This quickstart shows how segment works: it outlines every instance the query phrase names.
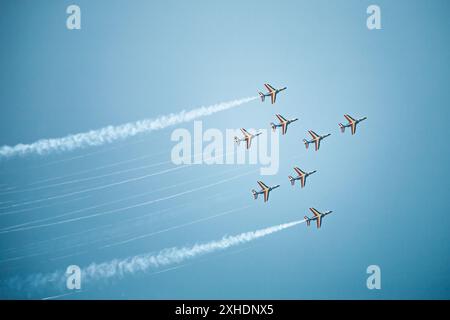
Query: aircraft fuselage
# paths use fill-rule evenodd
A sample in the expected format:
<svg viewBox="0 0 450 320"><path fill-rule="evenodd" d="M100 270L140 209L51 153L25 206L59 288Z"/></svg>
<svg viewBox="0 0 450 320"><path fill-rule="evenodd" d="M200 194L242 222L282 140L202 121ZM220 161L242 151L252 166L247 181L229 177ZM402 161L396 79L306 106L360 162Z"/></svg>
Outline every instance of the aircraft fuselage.
<svg viewBox="0 0 450 320"><path fill-rule="evenodd" d="M280 185L276 185L274 186L269 188L269 191L271 191L279 187L280 187Z"/></svg>
<svg viewBox="0 0 450 320"><path fill-rule="evenodd" d="M331 211L328 211L321 213L320 216L321 219L327 215L331 214L333 212ZM308 216L308 220L310 221L314 221L318 219L320 217L314 216L310 218Z"/></svg>
<svg viewBox="0 0 450 320"><path fill-rule="evenodd" d="M305 177L307 177L315 173L316 171L315 169L314 171L308 172L305 174Z"/></svg>
<svg viewBox="0 0 450 320"><path fill-rule="evenodd" d="M364 117L359 119L358 118L357 123L358 123L363 121L367 119L367 117Z"/></svg>

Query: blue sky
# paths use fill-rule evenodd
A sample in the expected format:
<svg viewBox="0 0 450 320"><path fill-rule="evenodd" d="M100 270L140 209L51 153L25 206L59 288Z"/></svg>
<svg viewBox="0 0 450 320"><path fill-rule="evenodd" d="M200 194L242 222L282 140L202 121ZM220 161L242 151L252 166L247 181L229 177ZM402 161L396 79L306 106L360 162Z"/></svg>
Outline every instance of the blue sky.
<svg viewBox="0 0 450 320"><path fill-rule="evenodd" d="M250 192L260 177L258 173L168 201L82 221L0 235L0 279L65 269L69 264L86 265L220 238L303 218L309 207L334 210L319 230L301 225L239 247L191 260L179 268L162 273L149 272L89 285L82 292L66 297L75 299L118 298L133 299L192 298L381 299L409 298L418 299L449 298L449 203L447 199L449 148L447 143L449 59L447 1L375 1L381 8L382 30L369 31L366 26L366 9L373 1L319 1L282 1L275 6L270 1L167 1L158 4L145 1L76 1L82 11L82 30L68 31L65 26L67 1L12 1L0 3L0 70L0 145L14 145L119 124L201 106L255 95L265 82L288 87L274 106L258 101L202 119L204 128L267 128L276 113L300 118L281 139L279 174L262 178L269 184L281 183L267 204L253 201ZM170 160L172 127L105 146L43 156L31 156L0 160L0 183L19 191L38 181L93 170L73 177L81 179ZM199 165L121 186L21 207L30 211L7 214L12 208L0 209L1 228L48 218L195 179L192 183L101 208L108 210L166 196L255 169L255 166ZM0 202L21 203L94 187L174 167L165 165L38 191L0 195ZM113 248L100 248L118 239L127 239L248 205L252 208ZM318 172L309 178L306 189L291 188L287 178L295 165ZM1 298L40 298L62 293L47 285L38 291L20 292L2 288ZM309 129L333 135L323 142L320 152L306 151L301 142ZM357 117L367 116L355 136L340 133L337 126L346 112ZM381 266L382 290L366 289L366 267L373 264ZM98 168L148 155L152 156L112 167ZM98 208L74 214L78 217L99 212ZM192 122L177 127L193 129Z"/></svg>

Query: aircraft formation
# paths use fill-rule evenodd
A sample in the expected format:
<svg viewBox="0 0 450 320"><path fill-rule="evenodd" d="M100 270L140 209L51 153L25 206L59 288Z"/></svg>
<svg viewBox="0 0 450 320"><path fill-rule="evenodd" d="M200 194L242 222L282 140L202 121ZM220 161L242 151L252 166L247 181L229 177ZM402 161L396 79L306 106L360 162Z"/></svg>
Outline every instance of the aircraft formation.
<svg viewBox="0 0 450 320"><path fill-rule="evenodd" d="M295 181L299 180L301 189L305 187L307 177L317 172L315 170L308 172L304 171L298 167L293 167L296 174L295 178L289 174L288 178L292 186L295 186ZM260 188L259 192L253 188L251 191L255 200L258 199L258 195L263 195L264 199L264 202L268 202L270 192L275 189L280 187L280 185L268 186L263 181L256 181ZM306 149L313 143L315 147L315 151L319 151L321 143L325 138L329 137L332 133L328 133L323 135L318 134L312 130L307 131L311 136L311 140L302 139ZM345 128L350 128L353 136L356 132L357 125L361 122L367 119L367 117L356 119L346 113L344 116L347 121L346 124L338 123L339 127L342 133L345 133ZM280 114L275 115L278 120L278 124L270 123L271 128L275 132L277 128L281 128L282 135L286 135L289 124L290 124L298 120L299 118L287 119ZM310 226L311 222L315 220L317 228L321 227L323 218L333 211L329 211L321 212L314 208L309 208L313 215L312 217L304 216L307 226ZM287 87L277 89L267 83L263 85L267 88L267 93L258 92L262 102L264 103L266 97L271 97L271 104L275 104L277 98L277 94L287 89ZM239 145L241 141L246 141L246 148L250 149L252 139L260 135L261 133L252 134L243 128L240 128L244 138L235 137L235 142Z"/></svg>

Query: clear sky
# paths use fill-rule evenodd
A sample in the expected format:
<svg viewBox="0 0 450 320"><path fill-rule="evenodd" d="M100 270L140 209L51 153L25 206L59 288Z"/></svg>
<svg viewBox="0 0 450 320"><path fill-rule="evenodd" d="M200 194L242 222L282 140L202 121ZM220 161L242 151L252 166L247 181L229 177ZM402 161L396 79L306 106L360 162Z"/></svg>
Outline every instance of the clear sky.
<svg viewBox="0 0 450 320"><path fill-rule="evenodd" d="M449 151L447 136L449 113L449 1L437 1L259 1L76 1L1 1L0 6L0 145L15 145L158 116L172 112L252 96L268 82L277 87L287 86L275 105L256 101L202 119L204 128L267 128L276 113L300 118L280 140L280 169L278 175L262 177L256 172L219 185L168 200L95 217L21 231L0 234L0 281L64 269L70 264L85 265L198 243L301 219L313 207L334 212L325 218L321 230L300 225L232 249L195 258L179 265L88 284L78 293L63 297L73 299L249 298L324 299L450 298L449 253ZM169 196L259 168L254 165L199 165L112 187L55 199L51 197L98 187L176 167L169 163L148 167L153 164L170 161L172 127L100 147L42 156L33 155L0 160L0 230L17 224L40 225L46 218L49 223L95 214ZM66 293L46 284L38 290L0 288L1 298L40 298ZM281 184L268 203L253 201L250 191L261 177L268 184ZM308 170L317 170L304 189L290 187L287 177L295 165ZM320 152L306 151L301 141L310 129L333 134L322 143ZM112 247L103 246L248 206L249 208ZM340 133L338 126L347 112L355 117L367 116L355 136ZM66 29L66 7L74 2L81 7L81 30ZM381 7L382 30L367 30L366 8L372 3ZM381 268L382 290L366 289L366 267L377 264ZM177 126L193 131L193 122ZM68 217L56 217L78 210Z"/></svg>

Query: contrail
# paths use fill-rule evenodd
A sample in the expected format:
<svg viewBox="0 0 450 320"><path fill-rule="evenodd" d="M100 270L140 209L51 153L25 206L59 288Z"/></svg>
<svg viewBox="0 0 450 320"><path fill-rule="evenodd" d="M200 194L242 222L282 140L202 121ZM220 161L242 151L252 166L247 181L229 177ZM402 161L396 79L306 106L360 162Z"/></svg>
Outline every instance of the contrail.
<svg viewBox="0 0 450 320"><path fill-rule="evenodd" d="M129 159L116 162L87 169L82 170L64 175L56 176L39 180L28 184L28 186L38 185L40 184L71 177L84 174L109 168L114 167L133 162L145 159L152 158L156 157L156 156L165 154L171 152L170 151L165 151L157 153L153 153ZM155 166L168 163L168 161L165 161L154 164Z"/></svg>
<svg viewBox="0 0 450 320"><path fill-rule="evenodd" d="M242 174L236 175L230 178L225 179L209 184L198 187L159 198L142 202L128 206L109 210L79 217L72 218L44 224L34 225L31 226L5 230L0 231L0 234L22 231L34 229L38 228L49 227L89 219L106 215L121 213L125 212L128 210L140 207L148 206L148 205L161 202L180 197L181 196L195 192L213 187L239 178L245 176L252 174L258 171L259 169L249 171Z"/></svg>
<svg viewBox="0 0 450 320"><path fill-rule="evenodd" d="M191 246L166 248L157 253L144 254L133 256L123 259L116 259L101 263L92 263L81 270L83 284L95 281L113 278L120 278L140 272L144 272L162 267L174 265L208 254L220 251L256 240L272 234L295 226L305 222L305 220L299 220L291 222L239 234L232 236L225 236L219 240L202 243ZM7 287L14 289L27 290L33 288L42 288L49 285L54 285L61 290L66 279L63 271L56 271L56 272L45 274L35 274L21 280L17 278L11 279L5 283Z"/></svg>
<svg viewBox="0 0 450 320"><path fill-rule="evenodd" d="M141 215L129 218L123 219L118 223L110 223L86 229L84 227L82 230L47 239L29 243L21 247L14 247L3 250L2 254L5 255L14 253L25 252L28 250L37 251L40 245L44 246L48 248L45 244L52 243L52 247L58 244L62 244L62 240L79 236L84 235L83 239L89 239L89 234L95 233L97 237L100 230L109 230L110 233L116 233L112 230L120 230L124 225L128 226L132 225L131 222L142 220L154 216L162 214L182 208L184 208L189 204L194 203L199 200L191 199L178 205L169 207L161 210L154 211ZM220 196L223 200L224 196L229 196L232 192L228 191L222 192L206 196L202 201L209 201ZM53 250L39 250L40 255L56 252ZM70 249L75 246L64 247L56 250L62 250ZM76 246L75 248L88 245L87 242L82 245ZM17 258L20 259L26 258L28 257L23 255ZM57 257L50 260L56 260L64 257ZM80 251L72 255L80 255ZM0 263L4 262L0 259ZM8 258L15 258L14 256Z"/></svg>
<svg viewBox="0 0 450 320"><path fill-rule="evenodd" d="M87 199L91 197L90 195L85 195L87 196L84 196L72 199L66 200L59 202L51 203L47 205L33 206L35 207L16 210L5 212L0 212L0 216L13 214L14 213L19 213L28 212L40 209L63 205L81 200Z"/></svg>
<svg viewBox="0 0 450 320"><path fill-rule="evenodd" d="M184 110L178 113L172 113L168 115L163 115L153 119L146 119L117 126L108 126L103 128L82 133L68 135L62 138L42 139L30 144L18 144L14 146L4 146L0 147L0 158L7 158L17 156L23 156L33 154L43 155L53 152L63 152L93 146L99 146L128 138L144 133L162 129L179 124L187 122L222 111L233 108L257 99L257 97L249 97L245 98L216 104L210 106L193 109L189 111Z"/></svg>
<svg viewBox="0 0 450 320"><path fill-rule="evenodd" d="M163 250L156 254L147 254L139 255L120 260L115 259L111 261L98 264L94 263L82 270L85 280L94 280L119 276L121 277L127 274L132 274L154 268L176 264L178 264L186 260L210 253L224 250L231 247L250 242L269 235L297 225L304 222L306 220L300 220L292 222L278 225L254 231L248 232L233 236L224 236L221 240L208 242L200 244L196 244L190 247L175 247Z"/></svg>
<svg viewBox="0 0 450 320"><path fill-rule="evenodd" d="M1 209L6 209L18 207L31 204L44 202L57 199L66 198L75 195L82 194L105 189L128 183L142 180L151 177L160 175L174 171L182 169L182 168L192 166L190 165L180 165L175 167L174 167L160 171L143 175L138 177L131 178L103 185L92 187L85 189L79 190L57 195L47 197L34 200L25 201L20 203L13 204L5 207L0 208ZM2 212L0 215L7 215L11 214L11 212Z"/></svg>
<svg viewBox="0 0 450 320"><path fill-rule="evenodd" d="M19 203L15 203L8 206L0 207L0 209L8 209L48 201L69 197L75 195L81 194L89 192L101 190L132 182L139 181L151 177L167 173L187 167L191 167L195 164L185 164L181 165L168 169L163 170L158 172L147 174L140 176L119 181L103 185L98 186L66 193L33 200L29 200ZM234 151L217 155L205 159L214 159L235 153ZM8 215L18 211L13 209L13 211L1 212L0 215Z"/></svg>
<svg viewBox="0 0 450 320"><path fill-rule="evenodd" d="M24 173L24 171L39 169L59 164L64 163L75 160L83 159L91 156L105 153L132 145L133 145L147 141L143 138L141 138L131 142L127 142L119 145L111 146L103 148L100 150L89 152L79 155L52 161L49 161L42 164L29 166L30 167L22 167L14 169L11 169L7 171L0 171L0 175L8 174L13 173Z"/></svg>
<svg viewBox="0 0 450 320"><path fill-rule="evenodd" d="M77 213L82 213L94 209L96 209L114 204L127 201L133 199L149 195L181 186L188 185L200 180L204 179L206 177L214 178L215 177L219 177L231 173L239 171L239 169L233 169L222 172L213 174L206 176L202 176L179 183L156 189L152 189L152 190L134 194L129 196L105 202L91 206L85 207L57 215L44 218L37 219L14 225L6 227L0 228L0 235L4 231L19 228L21 227L43 222L50 221L60 218L73 215ZM0 217L4 214L0 213Z"/></svg>
<svg viewBox="0 0 450 320"><path fill-rule="evenodd" d="M251 205L246 205L246 206L224 211L214 215L205 217L188 222L181 224L169 227L164 229L141 235L132 237L125 240L119 241L104 246L101 248L107 248L127 244L134 241L144 239L160 234L170 231L175 230L196 224L202 222L210 220L237 212L247 209L251 207Z"/></svg>
<svg viewBox="0 0 450 320"><path fill-rule="evenodd" d="M115 171L103 174L91 176L83 178L74 179L72 180L55 183L49 184L42 186L21 189L12 191L4 192L0 192L0 196L27 192L31 192L68 185L73 184L85 182L95 180L122 174L151 168L172 162L170 161L166 161L157 163L154 164L146 165L120 170Z"/></svg>
<svg viewBox="0 0 450 320"><path fill-rule="evenodd" d="M99 176L89 177L85 179L74 180L56 184L36 188L35 190L41 189L45 189L56 185L61 185L83 181L96 179L101 178L106 176L110 176L127 172L149 168L159 166L166 164L172 163L172 161L164 161L145 166L112 172L104 175ZM62 203L64 202L41 206L34 206L36 207L8 211L4 212L0 212L0 216L5 215L10 215L10 214L27 212L46 207L51 207ZM33 200L25 200L20 203L12 203L12 201L8 201L9 205L4 207L0 207L0 209L6 209L14 207L18 207L30 204L35 203L35 201L41 202L45 200L39 199ZM214 159L223 155L218 155L214 157L206 158L204 159ZM226 156L228 154L234 154L234 152L230 153L226 153L222 156ZM200 155L201 153L192 155L193 159L196 155ZM138 158L134 159L124 161L133 161ZM70 197L74 192L69 192ZM112 164L114 166L120 162ZM191 166L191 164L185 166ZM69 201L75 201L74 199Z"/></svg>
<svg viewBox="0 0 450 320"><path fill-rule="evenodd" d="M79 290L77 291L68 293L52 296L47 297L40 299L43 300L52 300L57 299L68 296L73 295L78 293L82 293L84 291Z"/></svg>
<svg viewBox="0 0 450 320"><path fill-rule="evenodd" d="M0 260L0 263L3 263L31 258L61 251L68 251L76 253L67 254L54 258L49 259L54 261L90 252L88 249L80 252L80 248L87 247L92 250L95 245L108 241L114 241L129 235L127 234L120 234L118 235L114 235L107 238L101 238L93 241L82 243L78 243L74 245L67 246L61 249L53 250L45 250L34 254L15 257L11 257L6 259ZM118 241L108 245L103 245L95 247L96 249L101 250L108 248L126 244L135 241L161 234L196 224L214 219L242 211L251 207L251 205L246 206L221 212L214 215L205 217L181 224L138 236L134 236L126 240ZM130 219L123 220L123 222L135 220L144 218L144 217L167 212L173 209L173 208L166 209Z"/></svg>
<svg viewBox="0 0 450 320"><path fill-rule="evenodd" d="M60 248L54 248L50 249L38 250L38 245L46 242L59 241L58 244L59 244L61 240L69 237L78 235L87 234L93 231L105 229L111 227L110 230L112 230L113 224L111 223L109 224L83 230L78 232L67 235L60 236L50 239L44 240L29 244L29 246L34 253L32 254L25 254L17 256L14 256L3 259L0 260L0 264L7 262L21 260L49 254L53 253L57 253L61 251L67 251L74 248L80 248L85 246L89 246L89 249L92 249L92 245L98 242L104 241L104 239L92 241L93 242L86 242L82 244L77 241L77 245L73 245L67 246ZM134 221L156 215L165 213L177 208L183 207L183 205L178 205L180 206L176 206L152 212L136 217L126 219L122 220L122 223ZM55 258L51 258L51 260L56 260L59 258L63 258L67 256L71 256L80 255L79 250L78 252L60 257ZM23 251L27 250L23 248L21 249L15 249L15 251ZM9 252L14 252L14 250L10 250ZM56 245L54 243L52 247ZM89 252L88 250L83 252Z"/></svg>
<svg viewBox="0 0 450 320"><path fill-rule="evenodd" d="M79 183L85 182L112 176L146 169L164 165L165 164L170 164L173 162L170 160L163 161L151 164L119 170L114 171L107 173L96 175L91 176L83 178L79 178L55 183L46 184L46 185L28 188L19 189L5 192L0 191L0 196L42 190L50 188L61 187L61 186ZM118 162L111 165L99 167L100 168L105 168L122 164L151 157L155 156L153 155L142 156L128 160ZM84 173L97 170L97 168L92 169L84 170L83 169ZM192 156L192 159L199 155L201 155L204 153L197 153ZM70 175L66 175L65 177L69 177ZM35 183L29 184L31 185L37 184ZM206 158L209 159L215 159L213 158ZM76 173L71 175L76 175ZM48 181L52 179L47 179Z"/></svg>
<svg viewBox="0 0 450 320"><path fill-rule="evenodd" d="M86 158L95 155L101 154L115 150L123 148L130 145L135 145L147 141L143 138L138 139L140 140L135 140L135 141L120 145L114 146L106 147L100 150L85 153L80 155L47 162L43 164L29 167L29 169L37 169L54 165L80 159Z"/></svg>

